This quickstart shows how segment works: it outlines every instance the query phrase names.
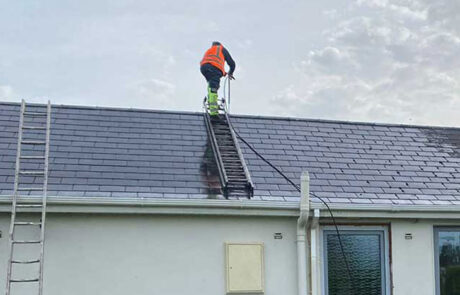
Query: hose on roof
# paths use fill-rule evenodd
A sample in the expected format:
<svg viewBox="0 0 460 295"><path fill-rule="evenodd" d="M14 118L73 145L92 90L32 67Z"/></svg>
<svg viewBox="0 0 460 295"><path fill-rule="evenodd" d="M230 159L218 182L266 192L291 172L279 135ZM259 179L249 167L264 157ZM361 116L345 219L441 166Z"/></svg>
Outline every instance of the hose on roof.
<svg viewBox="0 0 460 295"><path fill-rule="evenodd" d="M339 229L333 213L330 207L326 201L322 198L310 192L310 194L320 200L326 207L330 215L334 225L342 255L347 271L348 276L350 281L351 288L350 292L355 293L353 286L354 286L353 279L351 271L347 257L345 253L342 240L342 236ZM239 139L256 155L267 164L271 167L299 192L301 192L300 187L296 184L288 177L277 167L264 157L250 144L236 131L229 119L228 123L230 127L234 132ZM227 76L224 85L224 99L225 97L225 86L228 82L229 88L228 95L228 107L229 109L230 97L230 81Z"/></svg>

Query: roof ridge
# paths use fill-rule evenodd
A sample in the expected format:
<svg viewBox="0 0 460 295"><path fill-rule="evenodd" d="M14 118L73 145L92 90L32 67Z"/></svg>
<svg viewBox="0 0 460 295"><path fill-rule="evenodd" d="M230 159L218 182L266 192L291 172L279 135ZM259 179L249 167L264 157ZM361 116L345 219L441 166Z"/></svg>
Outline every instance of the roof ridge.
<svg viewBox="0 0 460 295"><path fill-rule="evenodd" d="M370 122L358 121L352 121L328 119L312 118L305 118L286 116L288 117L281 116L265 115L235 114L231 114L232 117L241 118L251 118L258 119L287 121L308 122L331 123L336 124L359 125L371 126L390 127L415 128L422 129L435 129L456 130L460 130L460 127L452 126L424 125L393 123ZM72 109L104 110L123 111L153 113L175 114L184 115L202 115L202 112L192 111L182 111L135 108L119 107L97 106L76 105L56 104L52 104L52 106L61 108ZM19 106L20 102L4 102L0 101L0 105L14 105ZM44 105L41 103L29 103L32 105Z"/></svg>
<svg viewBox="0 0 460 295"><path fill-rule="evenodd" d="M76 105L64 104L52 104L53 107L56 107L68 109L78 109L101 110L125 111L141 112L154 113L161 113L187 115L202 115L202 112L192 111L185 111L163 110L154 109L140 108L119 107L99 106ZM22 104L18 102L6 102L0 101L0 105L12 105L19 106ZM28 103L28 105L44 105L44 103Z"/></svg>
<svg viewBox="0 0 460 295"><path fill-rule="evenodd" d="M460 130L460 125L459 127L453 126L425 125L408 124L398 123L389 123L375 122L355 121L337 120L331 119L309 118L276 116L270 115L265 116L244 114L232 115L231 116L239 118L244 118L265 119L285 121L311 122L330 123L338 124L359 125L393 127L418 128L435 129L449 129Z"/></svg>

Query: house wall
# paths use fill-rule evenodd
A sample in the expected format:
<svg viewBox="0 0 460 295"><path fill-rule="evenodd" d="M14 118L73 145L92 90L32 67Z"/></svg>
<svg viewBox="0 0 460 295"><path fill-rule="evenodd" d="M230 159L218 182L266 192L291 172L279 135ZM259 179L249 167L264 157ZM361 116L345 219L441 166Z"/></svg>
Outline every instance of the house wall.
<svg viewBox="0 0 460 295"><path fill-rule="evenodd" d="M225 294L224 242L263 242L265 246L265 278L266 294L296 294L296 218L213 217L130 215L64 215L48 214L45 261L45 294L50 295L97 294L124 295L129 294L144 295L161 294L176 295L191 294L208 295ZM3 233L0 243L0 287L5 286L9 216L0 214L0 229ZM11 295L34 294L27 290L17 290ZM283 233L283 239L274 239L273 235L278 232Z"/></svg>
<svg viewBox="0 0 460 295"><path fill-rule="evenodd" d="M265 246L265 294L296 294L296 218L234 217L216 217L129 215L74 215L48 214L45 266L45 291L47 295L62 294L161 294L225 294L224 242L263 242ZM391 221L391 242L393 295L435 295L433 226L459 224L433 221ZM5 285L8 250L8 237L9 215L0 215L0 288ZM16 289L11 295L31 294L31 289ZM283 232L283 239L274 239L273 233ZM407 233L412 233L412 240L404 238ZM24 253L31 253L25 249Z"/></svg>

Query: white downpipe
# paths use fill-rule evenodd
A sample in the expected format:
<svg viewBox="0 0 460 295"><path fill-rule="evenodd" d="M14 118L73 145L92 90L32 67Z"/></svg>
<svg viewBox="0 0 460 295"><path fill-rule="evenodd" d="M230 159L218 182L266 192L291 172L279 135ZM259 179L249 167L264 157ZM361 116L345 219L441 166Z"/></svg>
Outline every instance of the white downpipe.
<svg viewBox="0 0 460 295"><path fill-rule="evenodd" d="M311 224L311 295L321 295L321 269L320 238L319 225L320 209L314 209L314 213Z"/></svg>
<svg viewBox="0 0 460 295"><path fill-rule="evenodd" d="M308 295L307 263L307 253L308 253L306 245L306 232L308 224L309 212L309 176L308 172L303 172L301 178L301 189L300 212L300 216L297 223L297 252L298 264L297 262L298 270L298 295Z"/></svg>

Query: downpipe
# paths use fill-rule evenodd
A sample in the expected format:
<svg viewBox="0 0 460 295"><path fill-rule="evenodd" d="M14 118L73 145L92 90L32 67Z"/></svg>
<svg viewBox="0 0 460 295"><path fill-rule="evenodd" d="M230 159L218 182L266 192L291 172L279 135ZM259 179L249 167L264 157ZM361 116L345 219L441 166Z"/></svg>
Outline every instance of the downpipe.
<svg viewBox="0 0 460 295"><path fill-rule="evenodd" d="M307 257L308 253L306 245L306 234L308 225L309 215L309 182L310 180L308 172L303 172L301 178L301 190L300 211L300 215L297 222L297 254L298 290L298 295L308 295L307 262Z"/></svg>

